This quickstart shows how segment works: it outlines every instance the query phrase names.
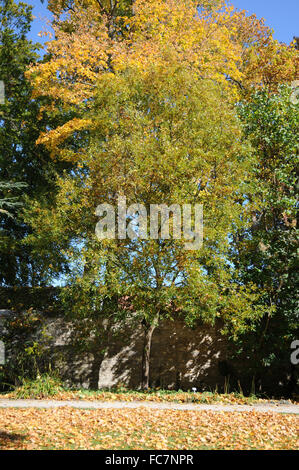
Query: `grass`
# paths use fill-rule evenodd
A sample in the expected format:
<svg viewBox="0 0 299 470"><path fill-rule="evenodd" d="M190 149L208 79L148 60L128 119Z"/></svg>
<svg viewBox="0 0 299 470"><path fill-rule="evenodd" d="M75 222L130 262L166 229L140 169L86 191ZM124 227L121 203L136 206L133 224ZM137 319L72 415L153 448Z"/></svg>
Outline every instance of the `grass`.
<svg viewBox="0 0 299 470"><path fill-rule="evenodd" d="M56 381L46 377L42 381L38 380L34 381L24 380L21 386L16 387L14 391L0 395L0 398L19 399L44 399L67 400L104 401L139 401L185 403L200 403L204 404L219 403L234 404L255 403L261 400L254 396L246 397L238 393L222 394L215 392L201 392L157 390L146 391L127 390L125 391L116 389L111 391L103 390L98 390L94 391L88 390L69 390L65 389Z"/></svg>
<svg viewBox="0 0 299 470"><path fill-rule="evenodd" d="M294 415L282 415L273 413L239 412L230 413L225 412L164 410L149 410L141 406L135 410L127 409L85 410L66 407L55 409L0 409L0 449L21 449L28 450L51 449L57 450L90 449L131 450L135 449L192 450L222 450L273 449L277 450L290 449L298 449L299 444L298 435L299 418Z"/></svg>
<svg viewBox="0 0 299 470"><path fill-rule="evenodd" d="M57 394L61 393L64 389L59 378L52 374L44 374L39 376L34 380L30 379L22 378L20 386L16 387L14 391L11 393L14 398L19 399L25 399L40 398L40 399L53 397ZM3 396L10 396L10 393Z"/></svg>
<svg viewBox="0 0 299 470"><path fill-rule="evenodd" d="M259 398L255 395L245 396L241 393L233 392L230 393L206 392L177 391L158 389L152 389L147 391L135 390L129 390L122 386L109 390L89 390L83 389L77 390L73 390L65 388L59 378L52 373L39 375L36 380L23 379L21 385L17 387L12 391L4 394L0 394L0 398L25 399L44 399L67 400L107 401L136 401L141 402L145 401L158 402L188 403L207 404L212 404L216 403L223 404L253 404L259 402L267 402L268 400Z"/></svg>

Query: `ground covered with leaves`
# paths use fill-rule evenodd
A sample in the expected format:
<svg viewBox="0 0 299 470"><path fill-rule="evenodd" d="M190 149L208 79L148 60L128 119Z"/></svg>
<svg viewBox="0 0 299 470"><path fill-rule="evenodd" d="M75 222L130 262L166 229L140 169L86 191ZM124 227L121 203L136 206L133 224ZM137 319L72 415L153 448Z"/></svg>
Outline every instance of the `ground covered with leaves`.
<svg viewBox="0 0 299 470"><path fill-rule="evenodd" d="M95 391L84 390L80 391L65 391L57 393L54 398L58 400L77 400L79 399L91 401L95 400L104 401L124 401L128 402L133 401L139 401L185 403L212 404L218 403L221 404L243 404L268 403L269 399L262 399L253 395L247 397L239 393L231 393L223 394L212 392L191 392L177 391L153 390L148 392L140 391ZM272 404L285 403L296 403L296 400L271 400Z"/></svg>
<svg viewBox="0 0 299 470"><path fill-rule="evenodd" d="M229 412L157 410L151 410L140 407L134 410L122 409L89 410L65 407L54 409L0 409L0 449L23 449L27 450L42 449L128 449L162 449L167 450L190 449L242 449L299 449L299 418L295 415L284 415L272 413L250 412Z"/></svg>

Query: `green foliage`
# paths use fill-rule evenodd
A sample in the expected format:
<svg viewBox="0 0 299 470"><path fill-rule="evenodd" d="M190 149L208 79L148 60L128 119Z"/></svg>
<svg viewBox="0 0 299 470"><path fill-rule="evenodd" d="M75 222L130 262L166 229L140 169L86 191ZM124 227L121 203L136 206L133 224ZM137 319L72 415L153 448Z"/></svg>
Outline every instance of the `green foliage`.
<svg viewBox="0 0 299 470"><path fill-rule="evenodd" d="M294 104L291 99L292 88L281 86L277 94L269 94L267 89L257 92L248 103L244 103L240 108L240 113L244 126L245 136L250 138L257 160L255 168L256 194L259 201L258 210L252 210L252 226L246 231L240 231L236 234L232 259L238 271L241 282L245 284L252 282L256 285L262 294L259 303L269 310L256 325L255 334L239 337L239 351L246 357L250 354L250 371L253 376L258 375L261 381L271 369L279 367L281 377L285 380L287 374L291 374L291 388L295 386L294 371L290 373L290 345L293 339L298 339L299 309L298 298L296 294L298 283L298 196L298 139L299 123L298 104Z"/></svg>
<svg viewBox="0 0 299 470"><path fill-rule="evenodd" d="M20 205L20 202L18 202L16 197L9 196L11 197L9 197L4 198L0 199L0 213L5 215L6 216L12 217L12 214L8 211L10 210L15 208L15 207ZM26 185L22 183L18 183L2 182L4 181L0 182L0 194L4 191L12 192L11 191L16 189L20 189Z"/></svg>
<svg viewBox="0 0 299 470"><path fill-rule="evenodd" d="M16 286L14 287L0 287L0 304L2 309L10 309L19 312L23 310L33 309L49 316L52 312L56 315L62 311L62 307L60 299L61 288L55 287L36 287L32 288L30 287Z"/></svg>
<svg viewBox="0 0 299 470"><path fill-rule="evenodd" d="M131 68L112 77L103 77L96 89L91 117L93 126L87 147L77 153L77 169L59 179L60 189L54 211L41 211L34 219L38 232L32 237L47 238L63 249L68 240L67 255L72 268L65 295L68 310L77 318L96 319L96 315L112 313L124 320L133 313L145 328L145 342L149 351L152 332L162 318L170 318L179 312L190 326L198 320L213 324L219 316L236 333L247 329L247 320L261 316L261 309L251 310L252 299L259 297L254 285L242 286L234 282L228 260L229 238L233 225L244 225L246 218L240 219L243 209L239 203L243 193L250 193L251 167L251 155L246 144L242 144L240 125L230 96L222 87L209 80L199 80L177 64L162 73L159 67L151 67L145 74ZM119 195L126 196L127 204L143 204L148 210L147 216L149 221L151 204L191 204L203 204L205 239L203 246L190 250L185 249L185 240L169 239L132 238L97 241L95 234L96 218L94 212L98 204L108 202L116 207ZM120 299L109 313L105 310L108 299Z"/></svg>
<svg viewBox="0 0 299 470"><path fill-rule="evenodd" d="M5 320L0 338L5 343L6 361L0 372L0 389L6 389L9 387L19 385L25 379L36 379L39 373L49 369L50 365L49 358L49 338L43 329L43 320L42 316L31 308L20 312L12 312L9 317Z"/></svg>
<svg viewBox="0 0 299 470"><path fill-rule="evenodd" d="M39 399L52 397L63 390L63 385L57 374L56 374L51 371L49 373L45 373L40 375L37 375L36 379L22 378L21 383L18 387L15 388L13 394L15 398L20 399Z"/></svg>
<svg viewBox="0 0 299 470"><path fill-rule="evenodd" d="M0 182L0 210L7 210L13 217L1 216L0 223L0 285L44 285L51 275L50 261L43 256L42 250L38 253L33 253L33 247L28 244L24 245L23 241L31 231L30 224L25 222L23 212L28 203L28 199L32 201L38 200L40 204L48 204L55 193L55 174L58 169L65 168L65 164L55 163L50 159L49 154L45 149L35 143L40 134L48 123L40 114L41 107L44 103L39 99L32 99L32 89L28 81L25 77L25 73L30 64L38 62L38 56L39 44L34 45L26 36L31 27L32 15L32 7L23 3L17 3L12 0L3 0L0 4L0 79L5 83L5 103L0 105ZM56 252L56 264L60 264L61 258ZM14 195L19 195L18 200L12 199ZM14 190L23 188L21 194ZM52 246L53 252L56 247Z"/></svg>
<svg viewBox="0 0 299 470"><path fill-rule="evenodd" d="M116 296L129 296L135 313L150 324L161 309L171 315L174 306L185 313L190 324L199 316L215 320L223 301L227 299L226 317L239 310L238 302L242 302L242 295L238 295L239 286L230 284L231 274L225 257L229 247L228 235L232 229L232 222L239 223L240 206L234 202L240 199L240 193L250 183L250 156L244 146L238 144L239 125L232 106L225 99L220 88L210 82L193 79L183 70L169 70L166 76L160 76L159 70L151 70L145 78L131 71L112 79L103 79L98 88L93 116L94 128L88 148L80 153L77 169L70 175L59 180L60 188L55 214L43 210L35 221L39 229L38 237L52 237L59 245L68 237L70 247L67 252L72 268L70 303L74 309L84 310L83 293L90 308L85 310L87 316L91 309L98 312L104 298ZM97 241L94 231L97 220L93 212L98 204L108 201L117 206L117 194L125 194L128 204L143 203L148 209L150 204L162 202L166 204L200 203L204 204L205 230L205 242L202 250L186 251L182 240L138 240ZM244 301L249 293L244 292Z"/></svg>

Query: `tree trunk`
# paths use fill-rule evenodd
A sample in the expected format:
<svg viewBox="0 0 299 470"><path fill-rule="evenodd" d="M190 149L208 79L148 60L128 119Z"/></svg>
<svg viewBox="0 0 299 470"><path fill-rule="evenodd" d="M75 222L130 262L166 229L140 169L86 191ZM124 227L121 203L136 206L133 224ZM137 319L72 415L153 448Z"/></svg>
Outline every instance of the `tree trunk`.
<svg viewBox="0 0 299 470"><path fill-rule="evenodd" d="M144 341L142 361L142 389L145 390L149 389L150 379L150 357L152 340L152 336L155 329L157 325L156 322L154 322L150 324L146 324L145 328L144 337Z"/></svg>

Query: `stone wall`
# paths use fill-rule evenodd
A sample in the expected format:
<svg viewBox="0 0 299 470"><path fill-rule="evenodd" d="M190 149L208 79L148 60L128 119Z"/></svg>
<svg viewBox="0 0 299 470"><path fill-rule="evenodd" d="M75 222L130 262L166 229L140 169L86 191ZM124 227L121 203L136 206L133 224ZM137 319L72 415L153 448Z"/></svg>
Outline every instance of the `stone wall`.
<svg viewBox="0 0 299 470"><path fill-rule="evenodd" d="M165 322L155 330L152 338L151 361L151 386L164 388L187 389L192 387L203 388L212 388L223 381L218 368L218 361L225 358L226 346L224 340L214 328L200 327L194 329L188 328L181 320ZM124 383L131 388L135 388L140 385L141 375L141 365L143 342L143 333L141 327L127 325L126 329L119 332L116 337L112 334L99 369L99 378L98 383L99 387L109 387Z"/></svg>
<svg viewBox="0 0 299 470"><path fill-rule="evenodd" d="M45 317L44 327L50 338L49 350L54 364L67 384L88 388L109 388L122 385L132 388L139 388L141 379L141 367L143 340L143 334L142 327L133 319L124 326L103 321L100 340L94 343L92 349L79 351L73 345L75 326L66 322L62 316L49 318ZM225 360L227 346L224 338L219 332L219 327L209 327L201 325L193 329L186 326L183 321L176 320L163 322L154 332L152 341L151 360L151 386L156 387L185 390L194 387L201 390L214 390L216 386L223 387L224 378L219 369L219 362ZM9 312L1 310L0 319L7 316Z"/></svg>

